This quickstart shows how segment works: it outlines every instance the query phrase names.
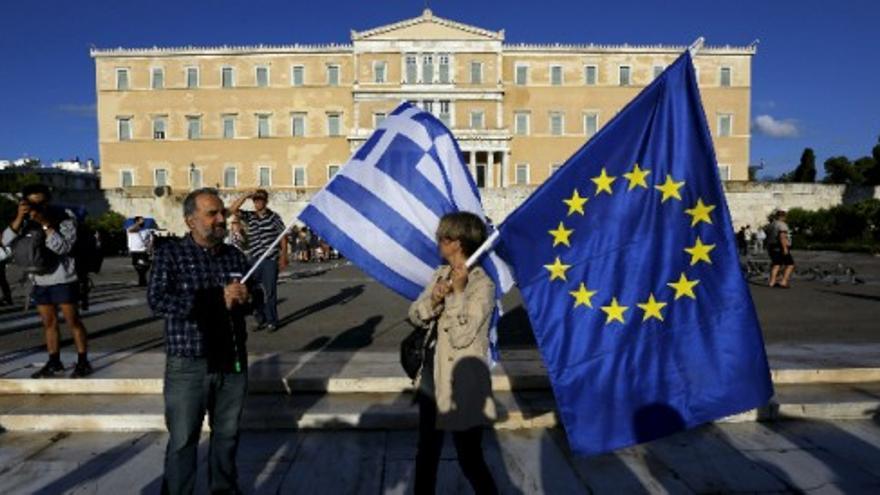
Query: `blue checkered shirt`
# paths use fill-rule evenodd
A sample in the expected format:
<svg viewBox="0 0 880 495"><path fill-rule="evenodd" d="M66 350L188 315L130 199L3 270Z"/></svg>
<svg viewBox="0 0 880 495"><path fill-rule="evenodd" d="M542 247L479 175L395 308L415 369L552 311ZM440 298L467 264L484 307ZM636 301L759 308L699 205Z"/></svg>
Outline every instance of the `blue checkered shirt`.
<svg viewBox="0 0 880 495"><path fill-rule="evenodd" d="M167 355L186 357L204 357L207 352L205 334L217 328L199 328L212 319L205 317L218 312L228 313L234 334L240 342L236 343L242 353L246 352L244 347L246 338L244 308L227 312L222 295L222 288L234 279L243 277L248 268L248 262L244 254L232 246L222 244L211 250L200 246L188 235L182 239L169 241L162 244L155 254L147 296L149 305L155 314L165 318L165 346Z"/></svg>

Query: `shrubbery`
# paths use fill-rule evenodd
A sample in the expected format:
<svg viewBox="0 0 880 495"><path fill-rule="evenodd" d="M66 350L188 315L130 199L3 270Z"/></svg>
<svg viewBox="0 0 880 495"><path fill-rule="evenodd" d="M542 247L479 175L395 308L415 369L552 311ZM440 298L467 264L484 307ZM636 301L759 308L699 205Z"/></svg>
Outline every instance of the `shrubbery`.
<svg viewBox="0 0 880 495"><path fill-rule="evenodd" d="M798 208L794 208L789 211L787 221L792 230L794 248L807 249L833 249L837 246L846 250L880 252L880 199L870 199L851 205L840 205L825 209L810 211Z"/></svg>

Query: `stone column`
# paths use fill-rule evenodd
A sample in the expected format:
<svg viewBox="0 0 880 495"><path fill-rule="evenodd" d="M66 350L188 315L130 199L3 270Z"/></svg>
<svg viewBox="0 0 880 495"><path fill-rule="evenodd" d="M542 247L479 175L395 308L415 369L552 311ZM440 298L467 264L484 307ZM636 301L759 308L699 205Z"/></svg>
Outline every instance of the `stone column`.
<svg viewBox="0 0 880 495"><path fill-rule="evenodd" d="M475 182L477 177L476 170L476 151L471 150L473 151L470 151L469 162L469 167L473 178Z"/></svg>
<svg viewBox="0 0 880 495"><path fill-rule="evenodd" d="M495 152L491 150L487 152L486 173L486 178L485 185L487 188L494 187L495 183L494 176L495 169L494 165L494 160Z"/></svg>

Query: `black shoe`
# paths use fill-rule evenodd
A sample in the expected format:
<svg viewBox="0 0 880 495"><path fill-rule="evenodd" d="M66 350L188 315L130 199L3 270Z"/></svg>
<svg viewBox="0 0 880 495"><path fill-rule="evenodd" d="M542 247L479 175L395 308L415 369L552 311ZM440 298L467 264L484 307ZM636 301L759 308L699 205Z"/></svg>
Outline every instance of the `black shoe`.
<svg viewBox="0 0 880 495"><path fill-rule="evenodd" d="M55 362L49 361L39 370L35 372L30 377L35 379L46 378L51 378L55 376L55 375L64 371L64 365L60 362Z"/></svg>
<svg viewBox="0 0 880 495"><path fill-rule="evenodd" d="M90 375L94 372L88 360L83 362L78 362L74 368L73 372L70 374L70 378L82 378Z"/></svg>

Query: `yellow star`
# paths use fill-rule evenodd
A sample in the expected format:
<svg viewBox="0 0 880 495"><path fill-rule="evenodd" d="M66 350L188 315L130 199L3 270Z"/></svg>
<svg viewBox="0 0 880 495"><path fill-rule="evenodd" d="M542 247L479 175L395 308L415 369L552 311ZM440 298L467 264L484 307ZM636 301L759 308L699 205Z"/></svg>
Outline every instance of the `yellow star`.
<svg viewBox="0 0 880 495"><path fill-rule="evenodd" d="M611 304L608 306L602 306L601 310L607 314L606 321L606 325L610 323L615 320L621 323L625 323L623 316L628 307L619 305L617 299L613 297Z"/></svg>
<svg viewBox="0 0 880 495"><path fill-rule="evenodd" d="M636 162L632 171L623 175L629 182L627 190L630 191L636 187L636 186L640 186L647 189L646 177L650 174L650 170L641 170L639 166Z"/></svg>
<svg viewBox="0 0 880 495"><path fill-rule="evenodd" d="M576 212L584 216L584 205L588 200L588 198L583 198L579 196L577 189L575 189L573 193L571 198L562 201L569 206L568 214L569 216Z"/></svg>
<svg viewBox="0 0 880 495"><path fill-rule="evenodd" d="M591 298L598 292L596 291L591 291L587 289L584 283L581 283L579 289L576 291L570 291L569 294L575 298L574 306L576 309L579 305L583 305L592 308Z"/></svg>
<svg viewBox="0 0 880 495"><path fill-rule="evenodd" d="M569 237L570 237L574 230L572 229L566 229L563 223L561 220L557 229L548 231L553 237L553 248L559 244L564 244L570 247Z"/></svg>
<svg viewBox="0 0 880 495"><path fill-rule="evenodd" d="M707 263L711 264L711 260L709 254L715 247L715 244L703 244L699 236L693 246L683 250L692 256L691 257L690 265L692 266L696 264L700 261L704 261Z"/></svg>
<svg viewBox="0 0 880 495"><path fill-rule="evenodd" d="M655 318L663 322L663 317L660 311L668 304L664 302L655 300L653 293L651 293L647 302L638 304L636 305L644 311L643 322L651 318Z"/></svg>
<svg viewBox="0 0 880 495"><path fill-rule="evenodd" d="M703 204L702 199L699 198L696 205L690 209L686 209L685 213L692 216L691 225L692 227L697 225L701 221L711 224L712 222L709 214L715 209L715 205L707 205Z"/></svg>
<svg viewBox="0 0 880 495"><path fill-rule="evenodd" d="M665 202L670 198L681 200L681 197L679 191L684 185L686 181L675 182L671 176L672 175L667 174L664 184L655 186L655 188L663 193L661 203Z"/></svg>
<svg viewBox="0 0 880 495"><path fill-rule="evenodd" d="M558 278L564 280L562 281L567 281L565 274L566 270L570 268L571 265L567 265L562 263L559 257L557 256L553 264L543 266L550 272L550 281L554 280Z"/></svg>
<svg viewBox="0 0 880 495"><path fill-rule="evenodd" d="M677 300L683 296L687 296L693 299L696 299L693 289L699 282L699 280L688 280L682 271L679 281L671 283L667 283L667 285L676 290L674 299Z"/></svg>
<svg viewBox="0 0 880 495"><path fill-rule="evenodd" d="M591 179L597 186L596 195L603 191L607 192L608 194L612 194L611 184L616 180L616 177L607 175L606 169L603 166L600 176L595 177Z"/></svg>

